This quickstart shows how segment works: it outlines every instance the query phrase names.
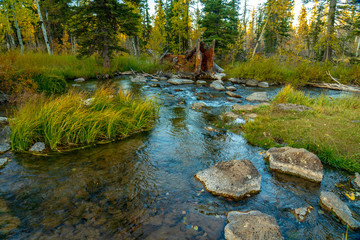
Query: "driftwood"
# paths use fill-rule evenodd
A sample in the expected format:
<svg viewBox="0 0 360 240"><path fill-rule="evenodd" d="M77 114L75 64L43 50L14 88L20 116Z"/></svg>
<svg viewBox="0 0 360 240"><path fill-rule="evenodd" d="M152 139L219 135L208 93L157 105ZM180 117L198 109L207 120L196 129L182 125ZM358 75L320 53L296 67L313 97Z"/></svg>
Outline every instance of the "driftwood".
<svg viewBox="0 0 360 240"><path fill-rule="evenodd" d="M173 65L175 69L179 72L180 75L193 78L206 77L212 77L215 73L224 71L214 61L215 39L210 46L206 46L202 41L198 40L197 41L196 47L189 51L183 55L175 55L168 53L164 54L161 58L162 63L165 61Z"/></svg>
<svg viewBox="0 0 360 240"><path fill-rule="evenodd" d="M342 84L336 79L332 76L331 75L329 71L326 71L327 75L330 76L331 79L336 82L336 84L328 83L308 83L309 86L317 87L321 88L325 88L335 90L343 91L360 92L360 88L358 87L350 86Z"/></svg>

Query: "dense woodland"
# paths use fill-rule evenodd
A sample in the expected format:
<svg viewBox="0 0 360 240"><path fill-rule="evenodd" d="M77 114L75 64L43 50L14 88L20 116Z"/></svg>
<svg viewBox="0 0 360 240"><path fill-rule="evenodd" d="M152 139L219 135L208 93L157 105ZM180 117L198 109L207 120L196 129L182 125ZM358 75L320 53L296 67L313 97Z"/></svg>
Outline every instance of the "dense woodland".
<svg viewBox="0 0 360 240"><path fill-rule="evenodd" d="M148 0L92 0L82 1L60 0L0 0L0 41L2 51L10 51L18 48L22 53L32 51L41 51L50 54L75 54L81 56L96 55L101 59L104 67L109 67L111 58L114 54L149 55L157 59L165 52L181 54L194 47L196 40L200 38L208 44L216 39L216 48L217 58L227 62L242 61L257 55L289 54L315 60L324 61L354 58L359 56L360 40L360 7L357 1L336 1L338 0L304 2L296 22L294 18L294 0L269 0L264 4L250 9L248 0L205 0L199 1L156 0L155 15L150 17Z"/></svg>

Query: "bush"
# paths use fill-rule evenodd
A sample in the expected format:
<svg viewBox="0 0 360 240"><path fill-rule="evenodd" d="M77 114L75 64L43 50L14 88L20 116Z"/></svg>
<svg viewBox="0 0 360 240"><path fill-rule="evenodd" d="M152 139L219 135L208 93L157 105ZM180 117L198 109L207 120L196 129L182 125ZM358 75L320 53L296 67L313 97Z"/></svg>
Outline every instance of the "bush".
<svg viewBox="0 0 360 240"><path fill-rule="evenodd" d="M37 83L37 89L39 93L44 92L49 95L50 94L60 94L64 93L67 85L66 81L61 77L53 75L49 75L41 74L39 75L35 75L33 78L34 82Z"/></svg>

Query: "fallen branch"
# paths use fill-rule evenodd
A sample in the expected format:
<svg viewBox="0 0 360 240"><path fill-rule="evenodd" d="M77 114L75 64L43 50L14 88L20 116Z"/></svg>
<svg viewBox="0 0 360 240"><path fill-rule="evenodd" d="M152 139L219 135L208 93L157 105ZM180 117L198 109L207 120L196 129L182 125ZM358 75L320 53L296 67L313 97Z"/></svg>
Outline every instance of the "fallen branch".
<svg viewBox="0 0 360 240"><path fill-rule="evenodd" d="M331 75L329 71L326 71L326 73L329 77L330 76L331 79L340 85L346 86L342 84L332 76Z"/></svg>

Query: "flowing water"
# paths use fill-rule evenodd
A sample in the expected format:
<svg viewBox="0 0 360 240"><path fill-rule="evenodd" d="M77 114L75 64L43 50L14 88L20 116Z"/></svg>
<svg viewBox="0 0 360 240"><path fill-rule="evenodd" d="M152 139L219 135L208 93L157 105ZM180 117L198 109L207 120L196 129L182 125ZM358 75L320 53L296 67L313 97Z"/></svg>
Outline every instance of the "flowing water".
<svg viewBox="0 0 360 240"><path fill-rule="evenodd" d="M9 234L0 236L6 239L223 239L226 221L226 212L233 210L258 210L275 217L285 239L341 239L347 228L333 216L321 210L319 203L319 195L321 190L336 192L354 211L360 213L360 207L357 201L352 202L344 197L345 190L334 185L340 183L349 187L349 174L329 167L324 168L324 179L321 184L316 184L294 177L270 172L260 153L263 149L249 145L242 136L225 131L208 132L204 128L217 118L218 114L231 109L232 103L227 101L224 93L193 85L179 86L171 86L162 81L160 89L132 83L127 78L115 80L119 86L145 96L156 95L163 102L155 127L151 131L135 135L125 140L59 155L45 157L20 154L6 153L13 160L0 171L0 203L5 201L10 211L5 214L0 212L0 219L6 217L20 220L18 227ZM214 196L205 191L201 183L193 178L195 173L211 166L216 162L245 158L250 159L262 175L261 193L241 201L233 201ZM255 91L267 91L270 96L274 96L281 88L275 87L264 89L237 86L239 95L246 96ZM291 213L290 209L313 206L305 221L300 224ZM197 100L196 95L202 95L209 108L199 111L192 110L190 105ZM81 84L81 88L91 90L97 86L93 81ZM360 233L350 232L348 239L360 239ZM321 90L305 89L309 93L316 96ZM325 93L334 96L339 92L329 91Z"/></svg>

